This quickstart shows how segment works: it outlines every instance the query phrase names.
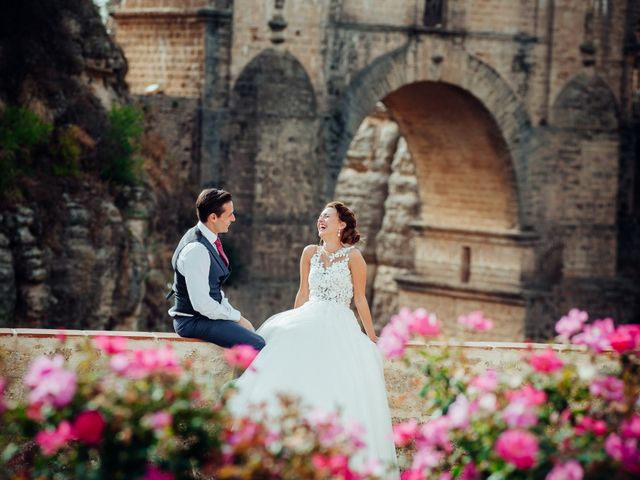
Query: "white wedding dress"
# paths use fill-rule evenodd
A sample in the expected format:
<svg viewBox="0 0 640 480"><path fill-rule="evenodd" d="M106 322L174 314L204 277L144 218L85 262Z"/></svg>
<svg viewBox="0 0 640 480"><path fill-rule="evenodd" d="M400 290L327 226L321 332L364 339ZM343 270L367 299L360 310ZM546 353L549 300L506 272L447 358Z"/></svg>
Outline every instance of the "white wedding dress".
<svg viewBox="0 0 640 480"><path fill-rule="evenodd" d="M276 405L278 392L302 397L303 403L311 407L331 411L339 410L344 421L355 421L365 428L364 440L366 444L363 454L355 459L357 466L372 456L386 465L392 465L392 472L384 478L398 478L396 454L392 437L392 427L383 374L382 356L376 346L362 331L350 305L353 295L353 286L348 261L349 246L333 253L330 265L324 266L318 249L311 259L309 278L309 300L300 307L277 314L266 321L257 331L267 343L246 372L236 382L237 393L232 397L229 406L233 414L251 414L253 404L264 402L268 405Z"/></svg>

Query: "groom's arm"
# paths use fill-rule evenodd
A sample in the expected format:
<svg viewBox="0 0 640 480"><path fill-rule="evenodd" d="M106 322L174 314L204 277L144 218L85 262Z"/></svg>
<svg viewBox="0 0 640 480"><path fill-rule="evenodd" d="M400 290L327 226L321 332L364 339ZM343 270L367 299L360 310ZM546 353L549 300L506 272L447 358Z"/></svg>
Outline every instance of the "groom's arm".
<svg viewBox="0 0 640 480"><path fill-rule="evenodd" d="M194 242L184 248L178 260L178 268L181 274L185 277L187 289L192 306L199 313L207 318L240 321L241 313L230 305L228 301L220 303L211 298L209 294L209 281L210 257L208 252L204 246L198 243Z"/></svg>

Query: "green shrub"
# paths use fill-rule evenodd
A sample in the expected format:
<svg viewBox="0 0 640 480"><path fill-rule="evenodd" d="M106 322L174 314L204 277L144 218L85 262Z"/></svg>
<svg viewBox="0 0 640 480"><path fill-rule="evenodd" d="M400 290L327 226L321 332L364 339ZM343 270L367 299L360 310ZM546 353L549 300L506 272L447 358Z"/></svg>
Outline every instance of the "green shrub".
<svg viewBox="0 0 640 480"><path fill-rule="evenodd" d="M102 179L111 183L130 185L140 183L140 178L142 171L142 159L138 155L140 148L140 137L143 131L143 115L141 111L131 106L113 107L109 115L110 128L105 138L100 175Z"/></svg>
<svg viewBox="0 0 640 480"><path fill-rule="evenodd" d="M10 106L0 113L0 172L0 196L4 196L9 191L15 189L15 182L18 177L32 173L35 162L34 158L37 148L49 142L53 128L51 124L43 121L34 113L21 107Z"/></svg>

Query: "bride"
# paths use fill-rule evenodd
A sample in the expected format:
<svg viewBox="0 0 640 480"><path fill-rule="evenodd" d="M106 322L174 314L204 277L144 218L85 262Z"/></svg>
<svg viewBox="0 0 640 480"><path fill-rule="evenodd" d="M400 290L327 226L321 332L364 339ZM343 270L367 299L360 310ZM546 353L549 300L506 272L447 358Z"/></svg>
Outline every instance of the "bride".
<svg viewBox="0 0 640 480"><path fill-rule="evenodd" d="M355 421L365 428L365 458L374 458L393 467L394 473L389 478L398 478L396 455L392 437L392 427L383 374L382 358L375 344L377 338L373 326L369 306L365 296L366 264L362 255L353 245L360 240L353 211L340 202L330 202L324 209L316 222L321 245L308 245L303 251L300 262L300 287L295 299L294 309L277 314L266 321L257 331L266 341L266 347L261 350L251 366L235 383L237 391L230 401L230 410L236 414L251 413L251 405L264 402L273 404L279 393L297 395L307 406L327 410L340 410L343 421ZM350 307L352 297L367 335L362 333L357 320Z"/></svg>

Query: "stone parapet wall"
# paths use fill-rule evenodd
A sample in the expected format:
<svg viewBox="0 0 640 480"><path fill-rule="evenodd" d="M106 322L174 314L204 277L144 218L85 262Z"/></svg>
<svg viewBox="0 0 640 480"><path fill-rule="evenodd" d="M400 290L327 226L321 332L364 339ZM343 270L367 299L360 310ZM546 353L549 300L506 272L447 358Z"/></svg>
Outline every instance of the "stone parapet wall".
<svg viewBox="0 0 640 480"><path fill-rule="evenodd" d="M73 367L79 363L83 346L98 335L121 336L128 338L130 347L136 349L169 344L175 350L179 358L191 362L195 377L202 387L204 396L217 397L217 388L232 379L232 372L223 359L224 349L199 340L179 338L176 334L153 332L57 330L24 329L0 329L0 376L8 379L10 384L6 395L8 399L22 399L24 394L20 382L32 361L38 356L62 353ZM423 418L420 399L417 394L421 387L420 379L400 361L385 360L385 376L391 413L395 422L411 418ZM521 357L525 352L547 348L547 344L536 344L493 342L464 342L466 357L481 371L491 368L500 370L521 364ZM574 363L588 361L587 352L558 345L551 345L564 360ZM409 349L428 348L439 348L442 344L438 342L426 344L412 344ZM60 335L65 335L65 342L61 344Z"/></svg>

